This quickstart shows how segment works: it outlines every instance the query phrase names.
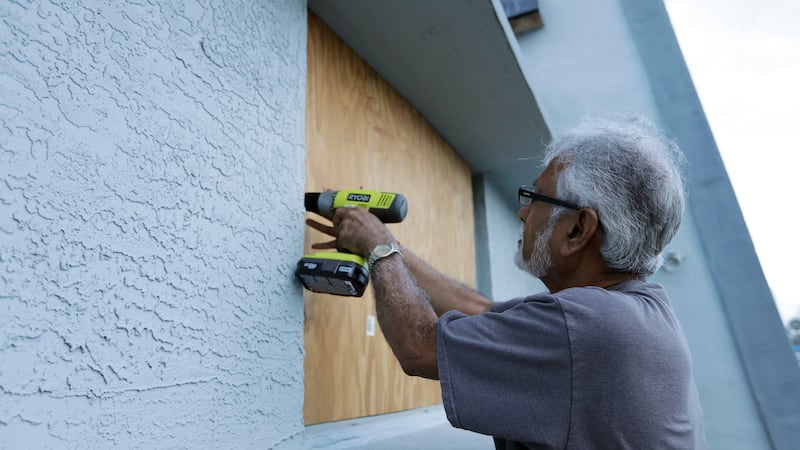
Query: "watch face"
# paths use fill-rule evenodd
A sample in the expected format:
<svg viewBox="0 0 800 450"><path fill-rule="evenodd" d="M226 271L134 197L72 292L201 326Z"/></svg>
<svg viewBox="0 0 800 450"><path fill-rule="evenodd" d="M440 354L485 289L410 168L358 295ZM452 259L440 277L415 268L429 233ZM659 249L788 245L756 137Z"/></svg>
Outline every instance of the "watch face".
<svg viewBox="0 0 800 450"><path fill-rule="evenodd" d="M394 253L399 253L400 251L398 246L394 243L386 243L377 245L370 253L367 261L368 267L371 270L373 264L377 261Z"/></svg>
<svg viewBox="0 0 800 450"><path fill-rule="evenodd" d="M374 255L377 257L381 257L386 256L391 252L392 248L391 244L379 244L373 251Z"/></svg>

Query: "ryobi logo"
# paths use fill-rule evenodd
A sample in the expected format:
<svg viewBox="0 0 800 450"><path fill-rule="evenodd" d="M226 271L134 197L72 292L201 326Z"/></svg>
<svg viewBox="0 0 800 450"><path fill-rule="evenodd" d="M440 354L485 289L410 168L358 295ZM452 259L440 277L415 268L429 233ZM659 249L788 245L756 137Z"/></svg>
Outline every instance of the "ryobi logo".
<svg viewBox="0 0 800 450"><path fill-rule="evenodd" d="M348 195L347 200L350 201L364 202L365 203L370 201L371 195L367 194L360 194L352 193Z"/></svg>

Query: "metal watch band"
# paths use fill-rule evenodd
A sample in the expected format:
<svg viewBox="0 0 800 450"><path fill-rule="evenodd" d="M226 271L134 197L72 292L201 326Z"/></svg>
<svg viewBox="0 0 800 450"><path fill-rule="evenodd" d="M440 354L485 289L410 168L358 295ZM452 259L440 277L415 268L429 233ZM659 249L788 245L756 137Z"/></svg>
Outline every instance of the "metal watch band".
<svg viewBox="0 0 800 450"><path fill-rule="evenodd" d="M370 253L368 257L367 262L368 270L371 271L374 264L381 259L391 255L392 254L397 253L402 256L401 247L397 242L390 242L392 243L381 244L375 247Z"/></svg>

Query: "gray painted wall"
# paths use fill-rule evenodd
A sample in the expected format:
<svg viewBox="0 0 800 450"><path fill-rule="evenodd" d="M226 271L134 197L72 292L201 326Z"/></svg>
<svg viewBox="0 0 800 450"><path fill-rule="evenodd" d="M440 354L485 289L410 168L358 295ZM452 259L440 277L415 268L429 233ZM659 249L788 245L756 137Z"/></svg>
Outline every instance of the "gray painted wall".
<svg viewBox="0 0 800 450"><path fill-rule="evenodd" d="M565 0L556 2L546 1L540 2L540 10L545 26L539 30L518 36L520 63L534 91L538 104L553 135L573 125L584 115L641 114L656 118L657 111L649 94L650 85L628 28L621 6L617 0L600 0L587 3L580 0Z"/></svg>
<svg viewBox="0 0 800 450"><path fill-rule="evenodd" d="M304 184L306 11L304 0L242 1L190 0L183 2L5 2L0 11L0 447L267 448L302 432L303 365L302 294L292 275L296 258L303 251L302 194Z"/></svg>

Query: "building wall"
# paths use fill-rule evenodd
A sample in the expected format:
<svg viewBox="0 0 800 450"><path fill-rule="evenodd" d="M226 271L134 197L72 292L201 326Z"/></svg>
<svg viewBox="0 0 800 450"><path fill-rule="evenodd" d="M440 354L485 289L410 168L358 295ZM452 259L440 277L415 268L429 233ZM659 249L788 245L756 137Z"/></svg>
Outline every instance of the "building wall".
<svg viewBox="0 0 800 450"><path fill-rule="evenodd" d="M271 447L302 432L303 361L302 293L292 274L303 242L304 126L306 8L303 0L236 1L188 0L184 2L9 2L0 7L0 316L0 447L125 447L154 448Z"/></svg>

